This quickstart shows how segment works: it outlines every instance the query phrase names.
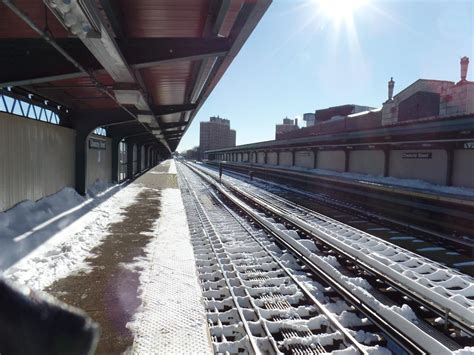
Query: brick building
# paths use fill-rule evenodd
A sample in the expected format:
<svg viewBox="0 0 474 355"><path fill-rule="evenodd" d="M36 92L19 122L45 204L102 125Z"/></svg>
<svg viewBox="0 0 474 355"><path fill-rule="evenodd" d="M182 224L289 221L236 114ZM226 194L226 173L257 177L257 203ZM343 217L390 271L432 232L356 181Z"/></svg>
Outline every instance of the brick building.
<svg viewBox="0 0 474 355"><path fill-rule="evenodd" d="M231 129L230 128L230 120L218 117L210 117L210 120L206 122L200 122L200 142L199 146L200 156L201 159L207 159L206 151L209 150L232 147L236 146L236 131Z"/></svg>
<svg viewBox="0 0 474 355"><path fill-rule="evenodd" d="M298 121L295 117L294 121L293 119L285 118L284 117L283 122L282 124L278 124L276 125L275 134L275 139L278 139L286 133L297 130L299 129L298 125Z"/></svg>

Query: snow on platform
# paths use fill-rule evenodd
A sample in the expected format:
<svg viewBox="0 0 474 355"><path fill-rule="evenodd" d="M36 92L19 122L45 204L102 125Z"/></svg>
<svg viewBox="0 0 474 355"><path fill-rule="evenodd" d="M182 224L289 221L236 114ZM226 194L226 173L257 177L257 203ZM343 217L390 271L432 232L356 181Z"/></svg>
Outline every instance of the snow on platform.
<svg viewBox="0 0 474 355"><path fill-rule="evenodd" d="M135 196L142 190L142 186L134 185L121 189L117 185L90 199L85 199L77 194L73 189L67 188L53 195L36 202L27 201L6 212L1 216L0 231L2 247L0 251L0 267L3 261L6 266L10 266L5 270L4 275L11 280L22 284L37 290L42 290L55 281L82 270L86 271L89 267L84 261L91 255L90 250L99 245L107 234L109 226L122 219L123 210L135 202Z"/></svg>
<svg viewBox="0 0 474 355"><path fill-rule="evenodd" d="M147 247L147 258L138 261L130 267L145 269L140 276L142 305L129 326L135 334L135 340L132 350L133 354L170 353L212 353L212 347L209 335L201 290L198 279L188 225L182 200L180 190L176 188L168 188L161 191L161 215L155 224L154 239ZM169 172L176 174L176 169L172 160Z"/></svg>
<svg viewBox="0 0 474 355"><path fill-rule="evenodd" d="M26 202L0 216L0 231L3 236L0 253L0 261L6 261L2 256L12 256L5 264L4 276L16 282L38 290L68 288L63 294L80 301L76 306L86 309L101 308L90 315L94 318L103 309L104 303L89 301L97 287L76 289L75 278L93 278L92 273L104 267L95 265L92 261L97 261L99 248L104 253L115 253L110 248L110 239L117 239L115 233L126 235L133 239L133 230L150 238L139 257L115 265L137 275L137 284L128 283L121 288L107 290L111 294L95 295L99 301L111 295L118 299L130 294L139 296L137 307L130 315L125 307L120 314L126 317L123 327L114 332L109 331L110 325L121 327L117 322L101 323L102 337L112 344L121 340L113 337L127 330L132 336L127 353L141 354L164 353L212 353L201 289L198 280L185 212L176 180L176 168L173 160L164 162L144 174L127 187L115 186L90 198L80 197L70 188L37 202ZM140 229L134 224L127 233L117 229L150 203L156 203L159 211L150 229ZM106 304L114 311L104 310L112 315L120 311L120 305ZM61 298L61 291L55 296Z"/></svg>

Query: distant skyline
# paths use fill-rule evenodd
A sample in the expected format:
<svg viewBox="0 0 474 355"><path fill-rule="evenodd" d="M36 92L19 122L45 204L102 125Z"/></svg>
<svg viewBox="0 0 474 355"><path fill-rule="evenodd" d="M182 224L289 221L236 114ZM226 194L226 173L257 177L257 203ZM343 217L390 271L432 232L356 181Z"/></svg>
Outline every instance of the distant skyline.
<svg viewBox="0 0 474 355"><path fill-rule="evenodd" d="M468 0L371 1L365 0L353 0L356 4L351 12L338 10L333 4L343 5L351 0L275 0L223 77L200 110L178 147L179 152L199 145L199 122L218 115L231 121L231 128L237 130L237 145L274 139L275 125L285 117L301 119L303 113L313 112L317 109L343 104L356 104L380 107L387 97L387 83L391 76L395 81L395 94L420 78L456 81L460 79L459 59L463 56L470 56L469 81L474 77L474 1Z"/></svg>

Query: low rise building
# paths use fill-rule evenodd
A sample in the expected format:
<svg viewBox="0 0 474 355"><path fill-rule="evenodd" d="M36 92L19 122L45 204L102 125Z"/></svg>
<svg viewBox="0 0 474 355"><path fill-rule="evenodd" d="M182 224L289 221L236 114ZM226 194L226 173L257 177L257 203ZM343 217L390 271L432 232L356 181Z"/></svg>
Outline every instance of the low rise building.
<svg viewBox="0 0 474 355"><path fill-rule="evenodd" d="M417 120L421 118L450 116L461 114L474 113L474 82L466 79L467 75L469 60L466 56L461 59L461 80L456 83L452 81L419 79L415 82L393 97L394 79L389 80L388 99L383 105L382 110L382 126L390 125L405 121Z"/></svg>
<svg viewBox="0 0 474 355"><path fill-rule="evenodd" d="M286 133L294 131L299 129L298 124L298 120L296 117L294 120L287 117L283 119L283 123L281 124L277 124L276 127L275 135L275 139L280 139L280 137L284 136Z"/></svg>

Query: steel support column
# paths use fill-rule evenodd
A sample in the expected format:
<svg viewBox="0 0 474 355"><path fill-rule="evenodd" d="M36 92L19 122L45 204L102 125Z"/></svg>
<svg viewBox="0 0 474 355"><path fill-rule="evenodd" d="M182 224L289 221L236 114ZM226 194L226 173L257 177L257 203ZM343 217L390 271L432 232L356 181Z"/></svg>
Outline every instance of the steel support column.
<svg viewBox="0 0 474 355"><path fill-rule="evenodd" d="M451 147L449 147L445 149L447 154L447 162L446 181L446 186L452 186L453 178L454 149Z"/></svg>
<svg viewBox="0 0 474 355"><path fill-rule="evenodd" d="M112 152L112 170L111 174L112 174L111 178L113 183L118 183L119 181L119 147L121 139L120 137L113 137L111 146Z"/></svg>
<svg viewBox="0 0 474 355"><path fill-rule="evenodd" d="M383 175L384 177L388 177L390 173L390 162L391 152L390 148L385 148L383 149L384 157L384 164Z"/></svg>
<svg viewBox="0 0 474 355"><path fill-rule="evenodd" d="M145 145L144 150L144 158L145 166L142 168L147 169L149 168L149 160L148 162L149 156L149 146L147 145Z"/></svg>
<svg viewBox="0 0 474 355"><path fill-rule="evenodd" d="M75 187L77 192L81 195L86 195L87 187L87 146L88 132L81 131L77 131L76 135L75 144Z"/></svg>
<svg viewBox="0 0 474 355"><path fill-rule="evenodd" d="M136 144L137 150L137 169L136 173L139 174L141 173L143 168L142 169L141 162L141 155L142 145Z"/></svg>
<svg viewBox="0 0 474 355"><path fill-rule="evenodd" d="M296 152L294 149L292 152L291 150L292 156L292 162L291 166L293 167L295 166L296 158Z"/></svg>
<svg viewBox="0 0 474 355"><path fill-rule="evenodd" d="M133 152L134 144L131 142L127 142L127 171L126 178L129 179L133 178Z"/></svg>
<svg viewBox="0 0 474 355"><path fill-rule="evenodd" d="M344 160L345 158L344 167L344 172L349 172L350 153L350 150L346 149L344 149Z"/></svg>
<svg viewBox="0 0 474 355"><path fill-rule="evenodd" d="M313 151L312 149L313 155L313 169L316 169L317 168L318 160L318 151L319 150L315 149Z"/></svg>
<svg viewBox="0 0 474 355"><path fill-rule="evenodd" d="M280 164L280 152L278 151L276 151L276 157L277 157L276 161L276 165L279 166Z"/></svg>

